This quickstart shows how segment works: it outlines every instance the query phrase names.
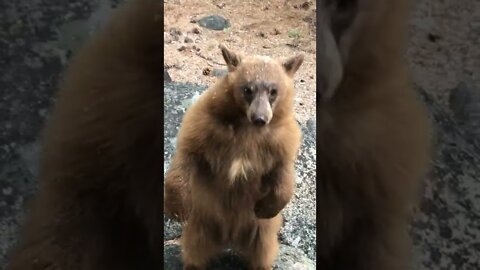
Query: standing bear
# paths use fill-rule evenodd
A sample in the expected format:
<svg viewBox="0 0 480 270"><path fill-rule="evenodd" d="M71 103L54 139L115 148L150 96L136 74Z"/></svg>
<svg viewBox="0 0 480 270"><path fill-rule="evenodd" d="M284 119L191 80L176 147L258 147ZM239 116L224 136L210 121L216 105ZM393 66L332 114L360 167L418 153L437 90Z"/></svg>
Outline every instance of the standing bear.
<svg viewBox="0 0 480 270"><path fill-rule="evenodd" d="M293 77L304 60L303 54L282 60L261 56L247 56L232 51L220 44L221 51L230 72L205 92L187 111L178 134L176 153L173 159L165 180L165 214L184 222L182 242L184 269L205 269L207 263L229 245L247 259L252 269L271 269L278 252L278 234L282 221L280 212L290 200L294 193L295 181L294 165L301 142L301 131L295 119L293 107L294 88Z"/></svg>
<svg viewBox="0 0 480 270"><path fill-rule="evenodd" d="M80 49L71 61L43 133L39 165L39 190L27 212L18 245L11 252L7 270L102 270L161 269L163 264L162 257L163 235L160 230L163 225L163 115L161 111L163 104L163 83L161 73L163 69L163 44L162 40L163 22L163 2L156 0L129 0L115 11L109 22Z"/></svg>
<svg viewBox="0 0 480 270"><path fill-rule="evenodd" d="M410 270L410 253L412 248L409 236L409 228L413 209L418 206L421 182L428 172L431 153L431 124L424 106L411 85L405 55L408 33L408 17L412 0L321 0L319 9L317 60L318 79L317 140L317 265L323 270Z"/></svg>

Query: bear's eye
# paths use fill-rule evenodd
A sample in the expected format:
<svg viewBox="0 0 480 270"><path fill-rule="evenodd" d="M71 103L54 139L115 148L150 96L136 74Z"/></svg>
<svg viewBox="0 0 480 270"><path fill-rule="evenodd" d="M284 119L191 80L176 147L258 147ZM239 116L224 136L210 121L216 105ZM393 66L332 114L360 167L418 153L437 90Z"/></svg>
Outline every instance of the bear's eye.
<svg viewBox="0 0 480 270"><path fill-rule="evenodd" d="M270 91L270 95L273 97L275 97L277 94L277 89L273 89Z"/></svg>
<svg viewBox="0 0 480 270"><path fill-rule="evenodd" d="M244 93L248 95L251 95L252 93L252 89L248 87L245 87L244 89Z"/></svg>

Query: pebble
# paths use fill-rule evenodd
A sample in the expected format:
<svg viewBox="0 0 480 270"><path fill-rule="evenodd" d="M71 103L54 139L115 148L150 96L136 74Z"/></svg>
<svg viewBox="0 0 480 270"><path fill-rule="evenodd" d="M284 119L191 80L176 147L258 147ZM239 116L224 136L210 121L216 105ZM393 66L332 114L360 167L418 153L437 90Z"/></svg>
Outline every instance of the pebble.
<svg viewBox="0 0 480 270"><path fill-rule="evenodd" d="M192 33L196 34L200 34L200 30L196 27L195 26L192 30Z"/></svg>
<svg viewBox="0 0 480 270"><path fill-rule="evenodd" d="M167 70L165 68L164 70L164 82L172 82L172 80Z"/></svg>
<svg viewBox="0 0 480 270"><path fill-rule="evenodd" d="M11 187L7 187L2 189L2 193L5 195L9 195L12 194L13 190L13 188Z"/></svg>
<svg viewBox="0 0 480 270"><path fill-rule="evenodd" d="M228 74L228 71L225 69L213 69L212 74L213 76L218 77L222 77Z"/></svg>
<svg viewBox="0 0 480 270"><path fill-rule="evenodd" d="M228 20L221 16L217 15L211 15L202 18L198 20L198 24L203 27L208 29L220 31L230 27L230 23Z"/></svg>

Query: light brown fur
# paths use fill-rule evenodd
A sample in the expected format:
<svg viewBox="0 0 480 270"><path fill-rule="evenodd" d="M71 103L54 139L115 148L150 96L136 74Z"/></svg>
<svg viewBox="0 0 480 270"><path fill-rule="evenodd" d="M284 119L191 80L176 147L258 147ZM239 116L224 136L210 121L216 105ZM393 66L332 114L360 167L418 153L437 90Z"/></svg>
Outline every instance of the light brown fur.
<svg viewBox="0 0 480 270"><path fill-rule="evenodd" d="M322 69L325 88L319 90L317 134L317 160L318 194L317 231L319 260L317 264L321 269L350 270L409 270L409 256L411 249L408 231L412 208L418 203L420 182L427 171L430 158L430 138L431 126L423 106L410 85L404 54L407 34L407 18L410 2L405 0L334 0L323 2L320 8L329 23L331 18L348 22L346 30L336 30L327 24L320 30L338 37L335 43L326 44L333 39L324 39L318 53L320 62L325 59L331 62L332 57L327 59L328 50L335 49L338 53L337 63L332 67L342 69L330 74L327 66ZM333 5L342 1L342 8L335 9Z"/></svg>
<svg viewBox="0 0 480 270"><path fill-rule="evenodd" d="M161 74L163 67L162 21L162 2L154 0L132 0L116 13L106 27L97 34L75 57L71 63L43 137L39 176L40 189L27 216L18 247L12 252L7 270L34 270L57 269L67 270L144 269L161 269L163 238L160 228L163 224L162 194L163 190L163 147L162 140L163 120L162 116L163 96Z"/></svg>
<svg viewBox="0 0 480 270"><path fill-rule="evenodd" d="M220 79L218 83L208 89L186 112L178 136L177 149L165 181L165 213L184 221L182 241L184 269L204 269L210 260L219 254L229 244L242 253L249 262L252 269L270 269L278 253L278 243L277 236L282 222L280 212L290 200L294 191L294 163L299 149L301 134L293 114L293 75L303 61L303 57L294 57L282 63L277 60L264 61L261 57L240 56L221 46L222 52L230 70L227 76ZM272 104L272 115L265 126L259 127L253 125L249 118L249 111L264 112L267 104L261 105L252 102L250 106L245 103L243 86L251 82L274 82L278 91L277 99Z"/></svg>

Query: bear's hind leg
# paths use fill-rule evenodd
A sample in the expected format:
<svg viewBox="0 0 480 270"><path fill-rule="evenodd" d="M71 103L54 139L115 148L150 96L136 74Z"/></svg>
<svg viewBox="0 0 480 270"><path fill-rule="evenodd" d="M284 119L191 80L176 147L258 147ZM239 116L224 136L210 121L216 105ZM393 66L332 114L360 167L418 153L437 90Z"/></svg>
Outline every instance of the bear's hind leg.
<svg viewBox="0 0 480 270"><path fill-rule="evenodd" d="M278 255L279 248L278 233L280 229L282 221L281 215L280 214L270 219L259 219L257 222L257 227L251 242L249 246L244 246L240 248L241 253L244 255L249 263L251 270L271 270Z"/></svg>
<svg viewBox="0 0 480 270"><path fill-rule="evenodd" d="M183 233L181 240L183 262L184 266L183 270L205 270L208 263L216 256L220 254L224 245L224 238L222 229L218 223L212 222L212 219L207 217L201 218L195 217L192 215L184 226Z"/></svg>

